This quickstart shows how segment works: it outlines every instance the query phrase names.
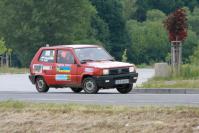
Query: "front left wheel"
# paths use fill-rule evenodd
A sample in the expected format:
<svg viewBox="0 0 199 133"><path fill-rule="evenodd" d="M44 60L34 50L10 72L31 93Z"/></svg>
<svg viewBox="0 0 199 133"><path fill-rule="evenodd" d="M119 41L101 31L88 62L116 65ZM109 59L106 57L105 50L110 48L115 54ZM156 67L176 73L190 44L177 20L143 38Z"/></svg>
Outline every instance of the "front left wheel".
<svg viewBox="0 0 199 133"><path fill-rule="evenodd" d="M118 92L123 93L121 94L126 94L130 92L133 88L133 84L127 84L129 85L124 85L116 88Z"/></svg>
<svg viewBox="0 0 199 133"><path fill-rule="evenodd" d="M36 83L35 81L37 91L41 93L48 92L49 88L45 81L42 77L37 77L36 79Z"/></svg>

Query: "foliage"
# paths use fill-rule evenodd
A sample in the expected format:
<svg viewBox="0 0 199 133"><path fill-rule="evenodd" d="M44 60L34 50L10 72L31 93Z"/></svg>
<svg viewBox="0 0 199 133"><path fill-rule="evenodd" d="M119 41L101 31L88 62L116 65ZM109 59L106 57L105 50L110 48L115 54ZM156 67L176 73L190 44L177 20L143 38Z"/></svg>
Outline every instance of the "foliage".
<svg viewBox="0 0 199 133"><path fill-rule="evenodd" d="M0 30L6 41L8 46L14 50L19 58L23 66L28 66L33 56L38 49L39 48L47 43L52 45L72 43L75 41L89 39L93 40L92 37L91 19L96 13L95 9L88 0L77 0L73 1L69 0L63 0L59 1L49 0L38 1L30 0L16 0L18 1L10 0L11 1L4 0L0 0Z"/></svg>
<svg viewBox="0 0 199 133"><path fill-rule="evenodd" d="M199 1L197 0L137 0L136 2L137 8L135 12L135 19L139 21L141 21L141 22L146 20L146 15L147 11L154 9L156 9L160 10L165 13L168 14L178 9L183 7L187 7L192 11L194 8L195 7L199 5Z"/></svg>
<svg viewBox="0 0 199 133"><path fill-rule="evenodd" d="M193 12L189 13L188 16L189 29L190 29L197 33L198 36L199 34L199 28L198 24L199 20L199 8L197 7L195 8L194 8Z"/></svg>
<svg viewBox="0 0 199 133"><path fill-rule="evenodd" d="M122 56L122 62L127 62L127 49L125 49Z"/></svg>
<svg viewBox="0 0 199 133"><path fill-rule="evenodd" d="M180 76L181 77L184 79L199 79L199 67L195 65L185 64L186 65L182 65Z"/></svg>
<svg viewBox="0 0 199 133"><path fill-rule="evenodd" d="M194 53L191 57L190 55L191 64L198 66L199 64L199 44L198 46L194 52Z"/></svg>
<svg viewBox="0 0 199 133"><path fill-rule="evenodd" d="M180 9L176 10L173 14L172 12L164 22L165 27L168 32L170 41L184 41L186 39L187 35L187 31L188 27L187 23L186 10L182 9Z"/></svg>
<svg viewBox="0 0 199 133"><path fill-rule="evenodd" d="M123 5L123 15L126 20L128 20L134 18L136 10L137 10L136 1L137 0L123 0L121 1Z"/></svg>
<svg viewBox="0 0 199 133"><path fill-rule="evenodd" d="M127 33L125 27L125 18L123 15L123 6L120 0L107 0L103 1L97 0L91 0L93 5L97 8L96 9L98 12L99 17L108 25L109 29L110 36L109 37L109 43L105 46L107 47L111 50L110 51L114 57L118 60L121 60L122 55L122 51L129 46Z"/></svg>
<svg viewBox="0 0 199 133"><path fill-rule="evenodd" d="M198 26L199 18L199 0L171 0L167 1L163 0L74 0L76 1L68 0L62 0L58 1L52 0L44 0L40 1L30 0L0 0L0 36L4 38L7 47L12 49L12 64L25 66L29 66L29 64L36 51L47 43L51 45L68 44L76 43L99 44L103 46L118 60L122 60L125 49L127 49L126 59L131 62L138 64L147 64L147 65L156 61L165 61L166 57L170 51L168 38L161 21L165 20L166 16L177 9L182 7L187 11L187 15L189 28L188 33L188 37L183 44L183 56L184 62L189 62L189 56L192 55L194 50L198 43L199 30ZM0 48L1 52L4 48Z"/></svg>
<svg viewBox="0 0 199 133"><path fill-rule="evenodd" d="M190 30L188 30L188 35L187 39L183 42L182 51L183 63L189 63L190 61L189 62L189 58L194 52L194 51L196 48L199 42L198 37L195 32L194 32Z"/></svg>
<svg viewBox="0 0 199 133"><path fill-rule="evenodd" d="M5 45L5 42L3 38L1 38L0 41L0 55L4 54L5 53L7 49Z"/></svg>
<svg viewBox="0 0 199 133"><path fill-rule="evenodd" d="M129 57L132 61L133 59L135 63L145 63L149 64L152 61L161 61L165 60L166 55L169 51L169 43L167 37L166 32L161 21L147 21L142 23L138 22L135 20L131 20L127 22L127 26L129 37L130 35L132 45L131 46L131 52L128 53L132 55ZM160 51L164 51L165 52L160 52Z"/></svg>
<svg viewBox="0 0 199 133"><path fill-rule="evenodd" d="M154 21L161 21L159 20L163 21L166 17L166 16L162 11L155 9L151 10L150 9L147 13L147 20Z"/></svg>

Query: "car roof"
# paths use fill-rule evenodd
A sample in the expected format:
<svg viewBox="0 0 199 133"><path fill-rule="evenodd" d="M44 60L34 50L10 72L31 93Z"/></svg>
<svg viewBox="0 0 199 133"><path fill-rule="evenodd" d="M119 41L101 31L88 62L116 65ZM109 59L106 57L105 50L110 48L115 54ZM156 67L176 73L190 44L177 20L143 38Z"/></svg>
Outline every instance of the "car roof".
<svg viewBox="0 0 199 133"><path fill-rule="evenodd" d="M73 45L69 44L71 45L57 45L53 46L41 47L44 48L80 48L93 47L100 47L98 45L84 44L71 44Z"/></svg>

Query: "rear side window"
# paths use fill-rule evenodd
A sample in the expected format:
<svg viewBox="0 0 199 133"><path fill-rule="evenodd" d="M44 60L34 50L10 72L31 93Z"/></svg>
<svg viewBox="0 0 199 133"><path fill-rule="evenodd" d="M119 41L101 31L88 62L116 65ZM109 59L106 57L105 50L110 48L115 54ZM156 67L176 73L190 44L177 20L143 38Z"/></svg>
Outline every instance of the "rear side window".
<svg viewBox="0 0 199 133"><path fill-rule="evenodd" d="M46 62L50 63L54 62L54 58L55 52L54 50L43 50L41 55L39 59L40 62Z"/></svg>

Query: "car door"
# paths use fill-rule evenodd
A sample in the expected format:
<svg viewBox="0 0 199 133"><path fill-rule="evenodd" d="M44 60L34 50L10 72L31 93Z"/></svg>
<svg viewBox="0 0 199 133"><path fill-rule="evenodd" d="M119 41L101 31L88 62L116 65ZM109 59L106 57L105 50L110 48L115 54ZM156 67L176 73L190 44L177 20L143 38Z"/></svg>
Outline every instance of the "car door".
<svg viewBox="0 0 199 133"><path fill-rule="evenodd" d="M67 86L68 84L68 86L75 85L77 82L76 76L77 70L77 66L73 53L72 54L71 50L67 49L58 49L57 51L56 62L57 60L56 65L56 72L55 79L58 85L63 85Z"/></svg>

